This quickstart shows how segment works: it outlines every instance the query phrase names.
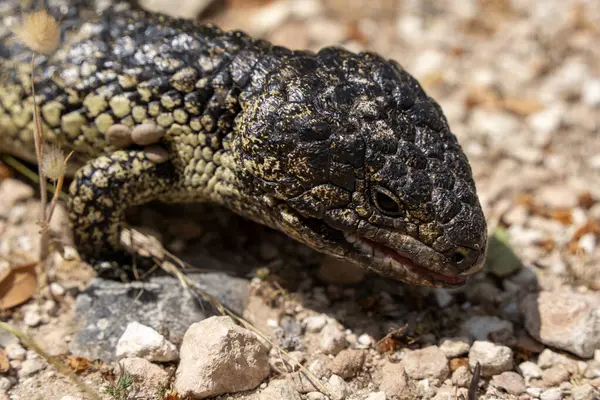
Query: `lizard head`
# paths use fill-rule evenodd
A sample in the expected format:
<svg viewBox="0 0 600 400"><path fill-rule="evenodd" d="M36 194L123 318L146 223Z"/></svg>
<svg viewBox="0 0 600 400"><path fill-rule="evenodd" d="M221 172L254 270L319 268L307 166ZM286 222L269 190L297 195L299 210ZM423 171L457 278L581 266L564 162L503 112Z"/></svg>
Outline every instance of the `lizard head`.
<svg viewBox="0 0 600 400"><path fill-rule="evenodd" d="M353 54L337 48L327 48L314 55L296 53L279 71L268 79L261 93L247 102L238 121L239 137L232 147L244 173L241 179L265 201L270 225L322 252L352 261L391 278L410 283L432 286L459 286L482 267L487 243L486 223L477 195L469 164L438 105L423 91L417 81L394 62L369 53Z"/></svg>

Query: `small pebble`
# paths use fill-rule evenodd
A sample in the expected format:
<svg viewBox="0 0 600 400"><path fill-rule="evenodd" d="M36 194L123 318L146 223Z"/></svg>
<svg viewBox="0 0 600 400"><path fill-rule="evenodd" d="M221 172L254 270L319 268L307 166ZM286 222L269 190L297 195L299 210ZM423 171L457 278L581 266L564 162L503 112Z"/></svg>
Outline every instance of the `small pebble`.
<svg viewBox="0 0 600 400"><path fill-rule="evenodd" d="M134 143L144 146L154 144L158 142L165 134L165 130L161 127L154 124L148 123L137 125L132 129L131 133L131 137Z"/></svg>
<svg viewBox="0 0 600 400"><path fill-rule="evenodd" d="M57 296L62 296L65 294L65 290L60 284L56 282L52 282L50 285L50 289L53 294Z"/></svg>
<svg viewBox="0 0 600 400"><path fill-rule="evenodd" d="M149 161L155 164L160 164L165 162L169 160L169 154L167 150L159 146L153 145L155 146L149 146L143 149L144 154Z"/></svg>
<svg viewBox="0 0 600 400"><path fill-rule="evenodd" d="M108 143L118 148L122 149L130 146L133 142L132 136L132 132L130 128L124 125L120 124L114 124L106 130L105 134L107 139Z"/></svg>
<svg viewBox="0 0 600 400"><path fill-rule="evenodd" d="M561 400L563 399L562 394L562 390L559 388L549 388L551 389L544 390L540 395L540 399L543 400Z"/></svg>
<svg viewBox="0 0 600 400"><path fill-rule="evenodd" d="M348 385L343 378L337 375L333 374L328 380L327 387L332 396L333 400L342 400L346 398L346 397L352 393Z"/></svg>
<svg viewBox="0 0 600 400"><path fill-rule="evenodd" d="M13 382L7 377L0 376L0 391L7 391L13 386Z"/></svg>
<svg viewBox="0 0 600 400"><path fill-rule="evenodd" d="M5 349L7 354L10 360L25 360L26 356L26 351L20 344L16 343L12 343L5 347Z"/></svg>
<svg viewBox="0 0 600 400"><path fill-rule="evenodd" d="M330 323L325 326L320 333L321 337L320 344L320 348L324 353L329 354L335 355L344 349L347 345L347 341L344 332L339 329L334 323Z"/></svg>
<svg viewBox="0 0 600 400"><path fill-rule="evenodd" d="M33 359L28 359L22 362L21 367L18 371L19 378L22 378L30 376L45 368L43 361L37 358L31 358Z"/></svg>
<svg viewBox="0 0 600 400"><path fill-rule="evenodd" d="M308 332L317 333L321 331L325 326L327 322L327 317L324 315L319 315L315 316L312 316L308 317L304 320L305 326L306 324L306 329Z"/></svg>
<svg viewBox="0 0 600 400"><path fill-rule="evenodd" d="M375 392L368 395L365 399L366 400L387 400L386 393L382 391L379 392Z"/></svg>
<svg viewBox="0 0 600 400"><path fill-rule="evenodd" d="M150 361L165 362L173 361L178 359L179 355L176 347L163 336L152 328L134 321L129 323L117 343L116 350L116 354L118 358L131 357L137 357L144 358Z"/></svg>
<svg viewBox="0 0 600 400"><path fill-rule="evenodd" d="M310 392L306 394L306 399L309 400L328 400L328 397L323 394L319 392Z"/></svg>
<svg viewBox="0 0 600 400"><path fill-rule="evenodd" d="M595 396L595 391L593 387L589 384L584 384L580 386L578 386L573 388L571 392L573 397L573 400L594 400Z"/></svg>
<svg viewBox="0 0 600 400"><path fill-rule="evenodd" d="M510 371L506 371L499 375L492 376L492 384L497 387L503 389L507 392L513 395L518 395L525 392L526 388L524 380L520 375L514 372Z"/></svg>
<svg viewBox="0 0 600 400"><path fill-rule="evenodd" d="M470 348L470 340L466 337L455 337L453 338L443 338L440 342L439 349L445 354L447 358L455 358L467 354Z"/></svg>
<svg viewBox="0 0 600 400"><path fill-rule="evenodd" d="M40 324L42 319L38 309L37 307L29 307L25 312L23 319L23 321L27 326L34 327Z"/></svg>
<svg viewBox="0 0 600 400"><path fill-rule="evenodd" d="M513 351L507 346L496 345L495 343L483 341L475 341L472 346L469 352L469 365L472 371L478 361L481 365L481 375L485 377L489 377L512 369L513 365Z"/></svg>
<svg viewBox="0 0 600 400"><path fill-rule="evenodd" d="M542 369L538 365L533 362L529 361L525 361L518 365L519 370L526 380L537 378L540 378L542 375Z"/></svg>

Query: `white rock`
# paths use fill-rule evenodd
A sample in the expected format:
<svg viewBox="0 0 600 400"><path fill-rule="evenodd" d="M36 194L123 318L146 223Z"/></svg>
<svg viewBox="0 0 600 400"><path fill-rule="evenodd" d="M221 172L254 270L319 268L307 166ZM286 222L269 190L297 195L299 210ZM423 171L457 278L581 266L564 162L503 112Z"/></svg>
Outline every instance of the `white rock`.
<svg viewBox="0 0 600 400"><path fill-rule="evenodd" d="M344 332L338 328L338 326L334 323L329 323L321 330L320 337L320 349L325 353L334 355L338 354L341 350L345 349L348 344Z"/></svg>
<svg viewBox="0 0 600 400"><path fill-rule="evenodd" d="M317 316L313 316L307 317L304 321L305 325L308 332L316 333L320 332L327 323L327 317L324 315L315 315Z"/></svg>
<svg viewBox="0 0 600 400"><path fill-rule="evenodd" d="M290 17L292 11L291 2L278 0L270 2L265 6L260 8L252 17L252 25L255 26L258 31L264 33L268 32L281 24Z"/></svg>
<svg viewBox="0 0 600 400"><path fill-rule="evenodd" d="M44 362L38 358L32 358L26 360L22 362L21 367L18 371L19 378L27 377L33 375L41 370L45 368Z"/></svg>
<svg viewBox="0 0 600 400"><path fill-rule="evenodd" d="M470 341L468 337L454 337L452 338L442 338L439 346L440 350L444 353L447 358L455 358L467 354L470 348Z"/></svg>
<svg viewBox="0 0 600 400"><path fill-rule="evenodd" d="M327 388L332 396L333 400L342 400L352 393L348 385L344 380L344 379L337 375L332 374L327 383Z"/></svg>
<svg viewBox="0 0 600 400"><path fill-rule="evenodd" d="M157 362L168 362L178 360L178 352L176 346L167 340L160 334L152 328L134 321L129 323L117 343L116 350L116 354L118 358L133 357L138 357Z"/></svg>
<svg viewBox="0 0 600 400"><path fill-rule="evenodd" d="M368 334L364 333L365 334L362 334L358 337L357 342L362 346L368 346L372 345L374 341L372 337Z"/></svg>
<svg viewBox="0 0 600 400"><path fill-rule="evenodd" d="M27 352L26 351L20 344L16 343L12 343L5 347L7 355L10 360L25 360Z"/></svg>
<svg viewBox="0 0 600 400"><path fill-rule="evenodd" d="M526 296L521 303L521 308L524 314L526 328L529 334L544 344L569 351L583 358L591 358L594 354L594 350L600 348L600 309L598 300L592 300L591 296L572 292L543 292Z"/></svg>
<svg viewBox="0 0 600 400"><path fill-rule="evenodd" d="M84 400L83 397L74 395L68 395L61 397L61 399L59 400Z"/></svg>
<svg viewBox="0 0 600 400"><path fill-rule="evenodd" d="M180 350L180 363L176 371L175 389L183 396L189 396L200 399L214 396L225 393L231 393L254 389L269 375L270 369L268 358L268 350L254 333L239 326L229 317L211 317L193 325L185 333Z"/></svg>
<svg viewBox="0 0 600 400"><path fill-rule="evenodd" d="M40 324L42 320L39 310L39 309L36 304L36 307L28 307L24 314L23 321L26 325L30 327L34 327Z"/></svg>
<svg viewBox="0 0 600 400"><path fill-rule="evenodd" d="M518 365L519 370L526 380L529 380L535 378L540 378L542 375L542 369L538 365L533 362L529 361L525 361Z"/></svg>
<svg viewBox="0 0 600 400"><path fill-rule="evenodd" d="M379 392L375 392L368 395L365 399L366 400L387 400L386 393L382 391Z"/></svg>
<svg viewBox="0 0 600 400"><path fill-rule="evenodd" d="M400 13L400 17L398 19L396 23L396 33L399 38L408 42L414 42L418 40L422 39L424 24L423 18L419 16L415 15Z"/></svg>
<svg viewBox="0 0 600 400"><path fill-rule="evenodd" d="M561 400L563 399L562 394L562 390L559 388L549 388L551 389L544 390L540 395L540 399L543 400Z"/></svg>
<svg viewBox="0 0 600 400"><path fill-rule="evenodd" d="M583 85L582 101L586 104L596 107L600 106L600 79L594 79L587 82Z"/></svg>
<svg viewBox="0 0 600 400"><path fill-rule="evenodd" d="M473 371L478 361L481 365L481 375L485 377L493 376L512 369L513 365L513 352L509 347L505 346L497 345L491 342L483 341L475 341L471 347L469 354L469 366Z"/></svg>
<svg viewBox="0 0 600 400"><path fill-rule="evenodd" d="M421 77L426 77L430 75L438 72L442 70L443 66L447 64L447 58L445 54L440 51L434 50L428 50L420 53L417 57L411 70L418 74L420 78Z"/></svg>
<svg viewBox="0 0 600 400"><path fill-rule="evenodd" d="M50 289L53 294L57 296L62 296L65 294L65 290L60 284L56 282L52 282L50 285Z"/></svg>

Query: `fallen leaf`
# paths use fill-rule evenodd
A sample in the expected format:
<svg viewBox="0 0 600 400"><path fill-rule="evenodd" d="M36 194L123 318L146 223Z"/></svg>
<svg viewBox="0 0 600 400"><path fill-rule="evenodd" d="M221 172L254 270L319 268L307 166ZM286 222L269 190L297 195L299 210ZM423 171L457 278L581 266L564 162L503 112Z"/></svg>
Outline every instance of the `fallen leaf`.
<svg viewBox="0 0 600 400"><path fill-rule="evenodd" d="M457 369L462 366L468 367L468 359L467 357L463 357L461 358L455 358L451 359L449 365L451 372L453 372Z"/></svg>
<svg viewBox="0 0 600 400"><path fill-rule="evenodd" d="M376 343L376 350L380 353L386 353L395 351L402 345L401 340L404 336L408 328L406 325L399 328L391 329L389 333L383 338Z"/></svg>
<svg viewBox="0 0 600 400"><path fill-rule="evenodd" d="M484 269L501 278L509 275L518 270L521 266L521 261L510 246L509 242L508 231L502 228L497 228L491 236L489 240L486 262L485 261Z"/></svg>
<svg viewBox="0 0 600 400"><path fill-rule="evenodd" d="M16 266L10 268L0 276L0 309L7 309L23 303L33 296L37 289L36 263L29 263Z"/></svg>
<svg viewBox="0 0 600 400"><path fill-rule="evenodd" d="M542 103L537 100L533 99L519 98L507 98L502 100L500 104L502 108L508 111L516 114L520 116L525 117L542 110L544 107Z"/></svg>
<svg viewBox="0 0 600 400"><path fill-rule="evenodd" d="M84 357L71 355L67 359L67 363L70 368L76 373L81 373L86 371L90 368L91 364L90 360Z"/></svg>
<svg viewBox="0 0 600 400"><path fill-rule="evenodd" d="M10 367L9 360L6 351L2 348L0 348L0 373L5 373L9 371Z"/></svg>

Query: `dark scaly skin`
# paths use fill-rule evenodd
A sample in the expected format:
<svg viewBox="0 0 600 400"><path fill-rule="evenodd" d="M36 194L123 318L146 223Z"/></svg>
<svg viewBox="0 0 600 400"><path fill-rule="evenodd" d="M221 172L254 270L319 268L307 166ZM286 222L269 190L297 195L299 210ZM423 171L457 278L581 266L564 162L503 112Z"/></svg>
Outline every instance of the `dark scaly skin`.
<svg viewBox="0 0 600 400"><path fill-rule="evenodd" d="M191 202L215 202L259 223L275 228L323 253L343 258L400 281L431 286L458 286L481 267L486 249L486 225L468 163L439 106L399 64L371 53L354 54L338 48L326 48L317 53L293 51L251 38L240 32L224 32L213 26L202 26L146 12L109 9L82 29L78 8L74 11L68 39L51 58L37 57L36 85L48 140L76 153L71 165L77 171L70 189L69 210L77 247L86 260L109 260L120 254L119 233L126 208L153 200L176 203ZM0 46L0 150L33 160L32 120L27 75L30 52L4 38ZM154 165L138 145L121 151L108 146L103 132L114 122L132 126L149 121L165 128L167 135L158 143L169 152L169 162Z"/></svg>

